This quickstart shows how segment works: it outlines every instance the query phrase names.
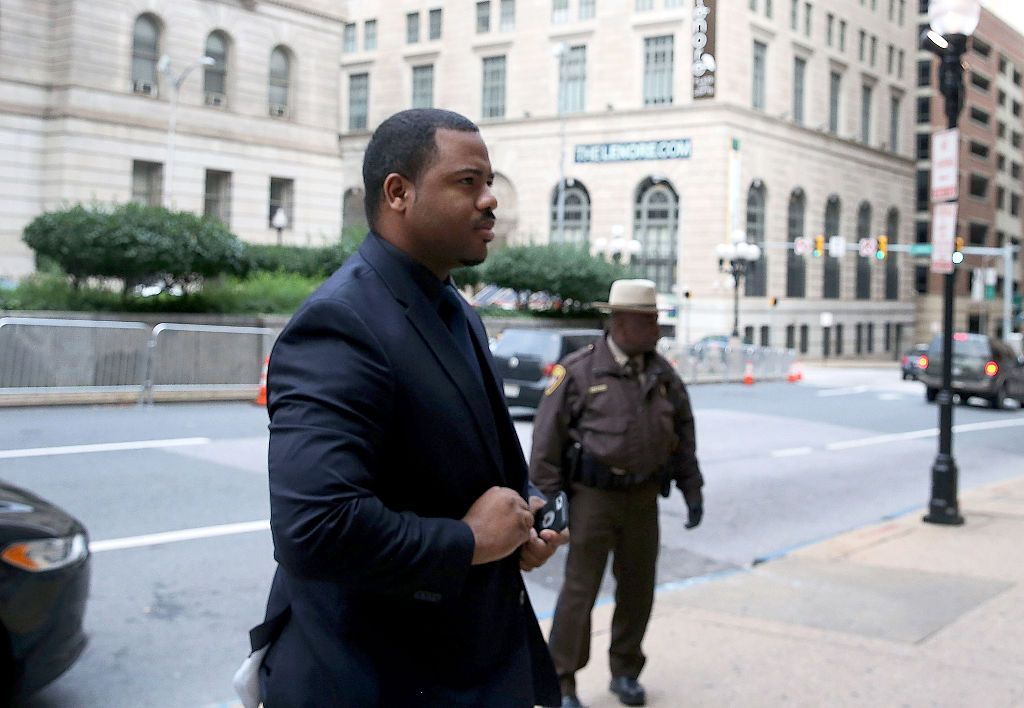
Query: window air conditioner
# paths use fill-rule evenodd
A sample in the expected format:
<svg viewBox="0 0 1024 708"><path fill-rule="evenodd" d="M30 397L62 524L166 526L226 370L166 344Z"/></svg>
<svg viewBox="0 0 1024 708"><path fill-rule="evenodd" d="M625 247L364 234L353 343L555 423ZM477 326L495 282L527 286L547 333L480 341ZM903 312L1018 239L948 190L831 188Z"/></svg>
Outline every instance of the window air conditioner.
<svg viewBox="0 0 1024 708"><path fill-rule="evenodd" d="M152 96L156 96L156 87L152 84L148 82L136 80L132 85L134 93L139 94Z"/></svg>
<svg viewBox="0 0 1024 708"><path fill-rule="evenodd" d="M214 107L223 107L226 103L226 97L224 94L215 92L205 92L205 104Z"/></svg>
<svg viewBox="0 0 1024 708"><path fill-rule="evenodd" d="M283 117L287 115L287 106L279 104L270 104L269 108L269 112L271 116L279 117Z"/></svg>

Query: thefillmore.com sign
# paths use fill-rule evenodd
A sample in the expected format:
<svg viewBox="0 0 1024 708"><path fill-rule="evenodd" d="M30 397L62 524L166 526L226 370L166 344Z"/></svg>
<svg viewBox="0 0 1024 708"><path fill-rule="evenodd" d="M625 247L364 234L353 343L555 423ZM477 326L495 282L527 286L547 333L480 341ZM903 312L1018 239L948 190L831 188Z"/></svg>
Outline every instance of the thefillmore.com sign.
<svg viewBox="0 0 1024 708"><path fill-rule="evenodd" d="M688 138L680 139L592 144L575 145L575 163L596 163L653 160L688 159L692 152L692 141Z"/></svg>
<svg viewBox="0 0 1024 708"><path fill-rule="evenodd" d="M715 94L715 80L717 65L715 58L715 4L718 0L694 0L692 27L692 54L693 100L713 98Z"/></svg>

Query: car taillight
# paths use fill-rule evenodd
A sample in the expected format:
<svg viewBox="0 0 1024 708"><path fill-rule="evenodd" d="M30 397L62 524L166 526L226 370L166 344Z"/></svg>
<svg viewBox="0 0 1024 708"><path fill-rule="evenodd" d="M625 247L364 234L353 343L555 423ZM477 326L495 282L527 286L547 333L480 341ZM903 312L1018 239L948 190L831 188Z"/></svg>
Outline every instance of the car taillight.
<svg viewBox="0 0 1024 708"><path fill-rule="evenodd" d="M920 369L927 370L929 361L927 355L922 355L917 359L917 364Z"/></svg>
<svg viewBox="0 0 1024 708"><path fill-rule="evenodd" d="M551 376L556 365L554 362L546 364L543 368L543 376L547 377Z"/></svg>
<svg viewBox="0 0 1024 708"><path fill-rule="evenodd" d="M999 367L997 363L993 361L990 361L985 364L984 369L985 374L990 377L993 377L997 375L999 370Z"/></svg>

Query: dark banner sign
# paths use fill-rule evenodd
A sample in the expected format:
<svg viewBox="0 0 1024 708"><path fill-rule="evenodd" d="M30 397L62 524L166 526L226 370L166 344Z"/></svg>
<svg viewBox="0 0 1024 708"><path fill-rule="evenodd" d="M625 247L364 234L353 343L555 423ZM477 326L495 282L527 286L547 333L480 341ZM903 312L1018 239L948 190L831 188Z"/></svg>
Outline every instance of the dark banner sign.
<svg viewBox="0 0 1024 708"><path fill-rule="evenodd" d="M715 94L716 73L717 65L715 58L715 12L717 0L694 0L692 27L692 58L693 100L713 98Z"/></svg>
<svg viewBox="0 0 1024 708"><path fill-rule="evenodd" d="M692 151L692 142L690 138L681 139L612 143L575 145L575 163L597 163L654 160L689 159Z"/></svg>

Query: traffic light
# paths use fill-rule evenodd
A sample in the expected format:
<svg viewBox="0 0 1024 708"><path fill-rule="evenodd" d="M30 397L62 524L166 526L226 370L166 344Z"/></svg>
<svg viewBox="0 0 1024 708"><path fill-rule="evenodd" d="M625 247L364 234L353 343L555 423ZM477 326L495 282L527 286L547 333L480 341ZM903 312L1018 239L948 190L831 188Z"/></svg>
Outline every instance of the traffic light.
<svg viewBox="0 0 1024 708"><path fill-rule="evenodd" d="M964 246L964 241L963 237L957 236L955 239L954 253L952 255L952 260L954 264L958 264L962 262L964 258L963 250Z"/></svg>
<svg viewBox="0 0 1024 708"><path fill-rule="evenodd" d="M820 257L824 255L825 251L825 239L824 235L816 235L814 239L814 246L813 255L816 257Z"/></svg>
<svg viewBox="0 0 1024 708"><path fill-rule="evenodd" d="M879 235L877 238L877 242L875 256L877 260L883 260L886 258L888 249L888 239L886 235Z"/></svg>

